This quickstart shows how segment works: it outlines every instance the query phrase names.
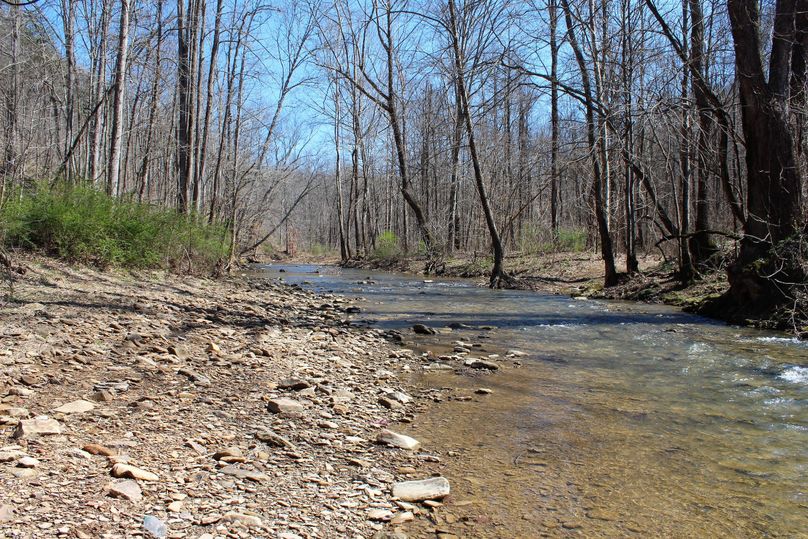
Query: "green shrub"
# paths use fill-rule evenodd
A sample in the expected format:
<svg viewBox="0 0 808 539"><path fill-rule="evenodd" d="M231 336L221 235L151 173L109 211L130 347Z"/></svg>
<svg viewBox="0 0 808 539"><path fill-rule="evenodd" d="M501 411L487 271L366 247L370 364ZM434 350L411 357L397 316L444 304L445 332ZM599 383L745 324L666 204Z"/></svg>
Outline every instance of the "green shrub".
<svg viewBox="0 0 808 539"><path fill-rule="evenodd" d="M383 259L390 259L399 256L401 253L398 239L394 232L390 231L384 231L376 238L376 246L372 254L372 258Z"/></svg>
<svg viewBox="0 0 808 539"><path fill-rule="evenodd" d="M560 228L556 236L549 228L528 226L523 229L519 239L518 247L521 252L528 255L537 255L550 252L580 252L586 250L587 245L587 234L585 230L576 228L568 229Z"/></svg>
<svg viewBox="0 0 808 539"><path fill-rule="evenodd" d="M309 253L313 256L320 257L333 255L335 252L335 248L316 242L311 245L309 249Z"/></svg>
<svg viewBox="0 0 808 539"><path fill-rule="evenodd" d="M575 229L558 229L557 245L559 250L562 251L581 252L586 250L587 244L587 230L575 228Z"/></svg>
<svg viewBox="0 0 808 539"><path fill-rule="evenodd" d="M91 187L62 184L52 188L42 183L32 191L15 193L0 210L0 238L7 246L41 251L68 260L104 266L210 270L228 254L227 235L222 227L210 226L194 217L180 214L173 210L111 197Z"/></svg>

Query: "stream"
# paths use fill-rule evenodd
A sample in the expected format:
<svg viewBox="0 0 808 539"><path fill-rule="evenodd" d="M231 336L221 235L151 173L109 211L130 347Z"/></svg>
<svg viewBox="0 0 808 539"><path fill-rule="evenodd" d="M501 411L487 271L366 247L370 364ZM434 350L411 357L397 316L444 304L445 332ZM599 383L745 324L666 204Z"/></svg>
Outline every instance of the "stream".
<svg viewBox="0 0 808 539"><path fill-rule="evenodd" d="M453 395L469 395L472 399L447 399L403 430L448 455L442 472L452 481L453 499L460 502L420 531L444 528L461 537L623 537L808 537L808 345L780 334L730 326L665 306L586 300L524 291L490 290L463 280L421 278L391 273L305 265L260 266L261 273L316 291L332 292L356 299L363 311L352 319L386 329L399 329L405 337L405 346L420 352L452 350L452 341L475 343L470 356L482 358L495 353L504 368L490 375L459 376L451 371L428 372L415 378L420 387L450 388ZM410 328L418 322L441 330L437 336L414 335ZM524 352L525 357L505 358L511 348ZM449 323L469 325L469 329L448 329ZM492 390L490 395L474 394L480 386Z"/></svg>

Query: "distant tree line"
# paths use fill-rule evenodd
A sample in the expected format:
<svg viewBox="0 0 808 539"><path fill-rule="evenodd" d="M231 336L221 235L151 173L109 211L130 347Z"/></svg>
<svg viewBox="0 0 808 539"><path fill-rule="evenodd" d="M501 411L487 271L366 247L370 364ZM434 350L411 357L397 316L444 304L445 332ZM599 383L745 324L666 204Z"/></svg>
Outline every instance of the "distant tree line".
<svg viewBox="0 0 808 539"><path fill-rule="evenodd" d="M508 285L506 253L559 247L576 235L603 255L606 287L638 271L638 254L656 249L675 259L680 280L688 283L730 247L736 248L728 269L733 289L724 308L738 308L745 302L787 300L805 283L806 171L806 66L808 62L808 0L683 0L679 4L654 0L351 0L273 2L235 0L43 0L23 7L8 5L0 11L0 89L3 101L0 201L28 182L47 177L92 182L113 194L172 206L194 218L227 223L233 239L232 259L272 240L338 249L343 260L370 255L381 236L398 238L405 253L422 253L433 271L455 250L492 256L491 286Z"/></svg>

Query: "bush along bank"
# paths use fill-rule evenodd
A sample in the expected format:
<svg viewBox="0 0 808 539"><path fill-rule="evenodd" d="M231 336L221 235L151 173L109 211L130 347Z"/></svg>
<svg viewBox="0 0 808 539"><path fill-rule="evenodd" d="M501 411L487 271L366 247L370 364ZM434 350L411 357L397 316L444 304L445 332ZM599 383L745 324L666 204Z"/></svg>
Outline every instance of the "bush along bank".
<svg viewBox="0 0 808 539"><path fill-rule="evenodd" d="M210 225L192 215L184 215L173 210L131 200L114 198L90 186L61 183L54 186L39 184L33 188L13 193L0 208L0 239L6 248L28 250L42 253L69 261L95 265L99 267L156 268L207 273L214 271L227 256L229 241L225 228L218 225Z"/></svg>

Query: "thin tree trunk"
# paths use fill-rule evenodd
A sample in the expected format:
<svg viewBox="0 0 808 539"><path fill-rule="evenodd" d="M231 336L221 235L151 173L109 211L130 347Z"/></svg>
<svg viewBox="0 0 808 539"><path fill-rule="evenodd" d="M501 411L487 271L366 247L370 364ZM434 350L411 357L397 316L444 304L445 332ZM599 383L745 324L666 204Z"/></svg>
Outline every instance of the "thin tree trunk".
<svg viewBox="0 0 808 539"><path fill-rule="evenodd" d="M558 23L558 9L557 0L549 0L550 34L551 74L551 180L550 208L551 212L551 227L553 242L557 242L559 229L558 216L558 206L559 170L558 172L560 126L558 101L559 97L557 77L558 73L558 55L559 49L557 41Z"/></svg>
<svg viewBox="0 0 808 539"><path fill-rule="evenodd" d="M602 257L604 261L605 271L604 283L606 287L615 286L618 282L618 275L616 269L612 244L605 212L602 193L602 179L597 148L596 126L594 116L594 106L588 67L577 40L572 22L571 12L568 0L562 0L570 45L573 50L580 71L586 110L586 127L593 172L593 180L592 191L594 199L595 215L600 240Z"/></svg>
<svg viewBox="0 0 808 539"><path fill-rule="evenodd" d="M121 10L119 36L115 75L113 103L113 117L111 129L110 149L107 176L106 189L107 194L113 194L119 182L121 145L123 121L123 98L125 90L125 78L127 69L128 49L129 14L130 0L121 0L120 5Z"/></svg>
<svg viewBox="0 0 808 539"><path fill-rule="evenodd" d="M346 233L345 228L345 221L343 201L341 170L340 136L340 123L341 119L340 110L340 101L339 80L335 80L334 100L335 108L334 130L335 152L335 179L337 199L337 216L339 224L339 238L341 261L346 262L350 257L348 250Z"/></svg>
<svg viewBox="0 0 808 539"><path fill-rule="evenodd" d="M221 22L223 7L223 0L217 0L216 10L208 73L205 110L201 139L197 171L198 178L195 183L200 183L204 178L207 161L207 150L214 92L214 85L216 78L216 72L218 57L218 52L220 41ZM211 196L211 206L215 197L215 191Z"/></svg>
<svg viewBox="0 0 808 539"><path fill-rule="evenodd" d="M494 258L489 284L491 288L499 287L510 279L504 271L505 250L490 205L484 182L480 160L478 155L465 80L464 57L461 49L457 19L455 9L454 0L448 0L452 44L454 55L454 62L455 74L462 112L475 179L475 183L491 241Z"/></svg>

